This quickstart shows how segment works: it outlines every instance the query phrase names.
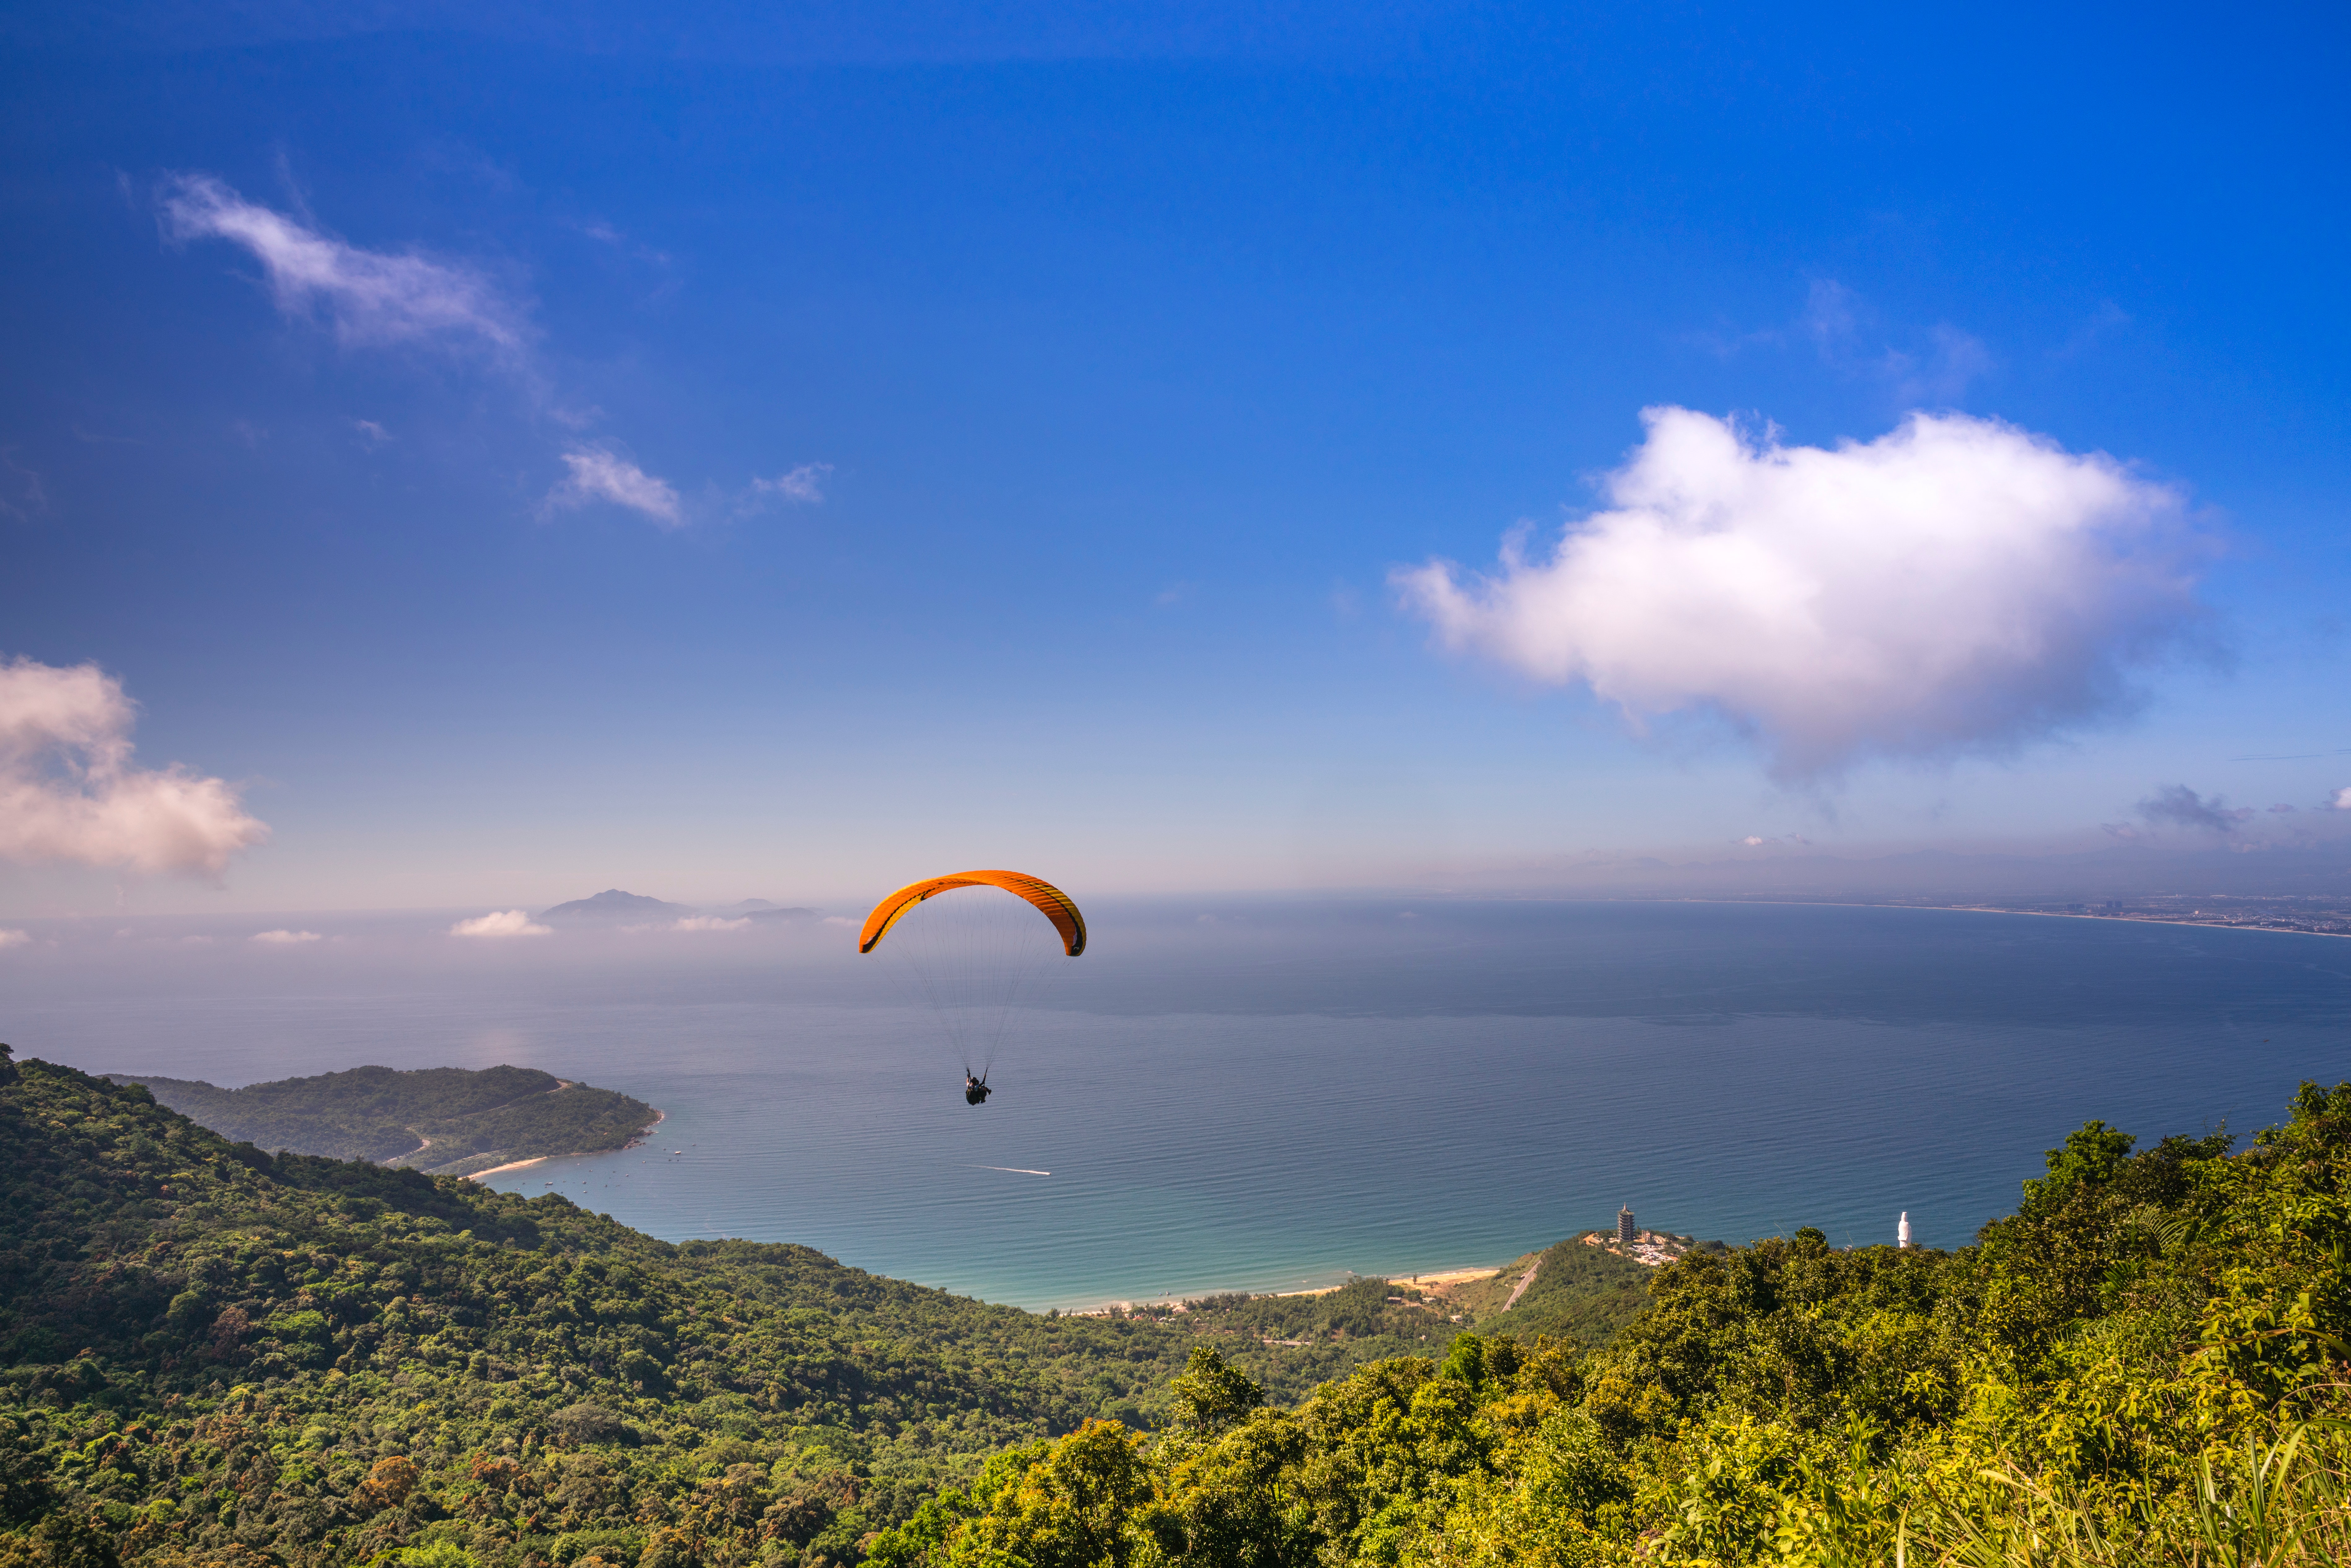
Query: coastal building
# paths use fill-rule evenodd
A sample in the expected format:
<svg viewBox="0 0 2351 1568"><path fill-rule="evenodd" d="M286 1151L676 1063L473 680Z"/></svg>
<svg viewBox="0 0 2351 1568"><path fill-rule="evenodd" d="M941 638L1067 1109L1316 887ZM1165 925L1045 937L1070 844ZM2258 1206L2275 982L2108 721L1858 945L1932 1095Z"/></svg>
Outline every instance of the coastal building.
<svg viewBox="0 0 2351 1568"><path fill-rule="evenodd" d="M1900 1216L1897 1227L1897 1248L1905 1250L1912 1246L1911 1230L1907 1211L1903 1211Z"/></svg>
<svg viewBox="0 0 2351 1568"><path fill-rule="evenodd" d="M1637 1234L1633 1212L1627 1205L1621 1207L1617 1219L1617 1239L1620 1244L1630 1246L1635 1240Z"/></svg>

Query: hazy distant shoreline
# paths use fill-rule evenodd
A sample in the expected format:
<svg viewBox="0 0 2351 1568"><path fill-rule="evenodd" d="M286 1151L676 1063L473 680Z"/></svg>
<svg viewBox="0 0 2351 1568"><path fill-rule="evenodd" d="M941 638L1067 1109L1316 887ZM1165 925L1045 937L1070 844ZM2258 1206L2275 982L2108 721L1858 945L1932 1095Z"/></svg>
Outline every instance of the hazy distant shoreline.
<svg viewBox="0 0 2351 1568"><path fill-rule="evenodd" d="M1986 904L1926 904L1892 901L1791 897L1690 897L1681 898L1633 897L1593 901L1611 903L1679 903L1740 906L1825 907L1857 909L1890 909L1984 914L2096 921L2137 925L2160 925L2342 938L2351 937L2351 930L2314 929L2305 925L2253 924L2246 917L2232 918L2193 912L2184 915L2146 910L2114 912L2040 907L2015 907ZM2351 924L2351 912L2329 911L2325 918ZM2283 901L2258 901L2248 898L2244 903ZM2270 915L2269 919L2291 918Z"/></svg>
<svg viewBox="0 0 2351 1568"><path fill-rule="evenodd" d="M2109 913L2038 909L2009 909L1988 905L1885 905L1876 907L1935 908L1950 912L1981 913L2137 925L2165 925L2283 935L2307 936L2338 939L2351 938L2351 931L2315 930L2303 927L2259 925L2227 919L2158 914Z"/></svg>

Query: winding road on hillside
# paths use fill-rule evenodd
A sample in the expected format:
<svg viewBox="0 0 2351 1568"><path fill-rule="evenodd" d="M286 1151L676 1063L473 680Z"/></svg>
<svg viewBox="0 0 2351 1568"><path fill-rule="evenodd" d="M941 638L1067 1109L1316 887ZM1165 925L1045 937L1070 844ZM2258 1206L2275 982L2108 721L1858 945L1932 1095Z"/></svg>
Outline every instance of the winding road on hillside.
<svg viewBox="0 0 2351 1568"><path fill-rule="evenodd" d="M1520 1278L1502 1310L1506 1312L1512 1308L1535 1278L1540 1267L1541 1260L1538 1257Z"/></svg>

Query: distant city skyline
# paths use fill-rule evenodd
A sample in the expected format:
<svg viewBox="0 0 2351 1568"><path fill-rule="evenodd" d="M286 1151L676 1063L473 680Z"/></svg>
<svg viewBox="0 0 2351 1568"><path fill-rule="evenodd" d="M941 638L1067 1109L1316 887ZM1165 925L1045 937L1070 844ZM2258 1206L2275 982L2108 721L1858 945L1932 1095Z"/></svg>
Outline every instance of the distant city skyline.
<svg viewBox="0 0 2351 1568"><path fill-rule="evenodd" d="M367 11L264 4L214 17L152 4L8 18L0 306L0 921L67 912L542 907L613 886L687 903L846 901L940 870L1012 865L1095 894L1381 888L1459 893L1750 890L1789 862L1823 887L1889 894L1975 877L2060 884L2085 856L2238 886L2351 891L2351 590L2342 141L2331 74L2351 24L2314 8L2237 32L2013 8L1947 18L1579 9L899 8L698 16L601 4Z"/></svg>

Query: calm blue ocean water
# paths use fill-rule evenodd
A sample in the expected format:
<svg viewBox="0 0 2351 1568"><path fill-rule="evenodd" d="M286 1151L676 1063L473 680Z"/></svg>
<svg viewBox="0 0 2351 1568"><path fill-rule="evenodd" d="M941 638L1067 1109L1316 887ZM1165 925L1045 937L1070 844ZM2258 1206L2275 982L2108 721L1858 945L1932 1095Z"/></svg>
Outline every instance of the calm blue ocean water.
<svg viewBox="0 0 2351 1568"><path fill-rule="evenodd" d="M2334 938L1924 910L1683 904L1259 902L1098 905L1089 955L1056 965L1038 1009L996 1065L997 1098L972 1111L935 1018L840 927L579 934L483 945L445 936L450 915L305 920L319 942L256 946L264 920L53 922L0 957L0 1032L22 1055L233 1083L360 1065L527 1064L637 1094L669 1114L647 1146L494 1177L511 1191L556 1192L657 1235L800 1241L868 1270L1032 1307L1305 1284L1500 1260L1634 1208L1644 1225L1737 1241L1813 1223L1839 1242L1888 1240L1904 1208L1925 1243L1956 1245L2013 1202L2045 1150L2092 1116L2153 1137L2274 1123L2298 1080L2351 1078L2351 943Z"/></svg>

